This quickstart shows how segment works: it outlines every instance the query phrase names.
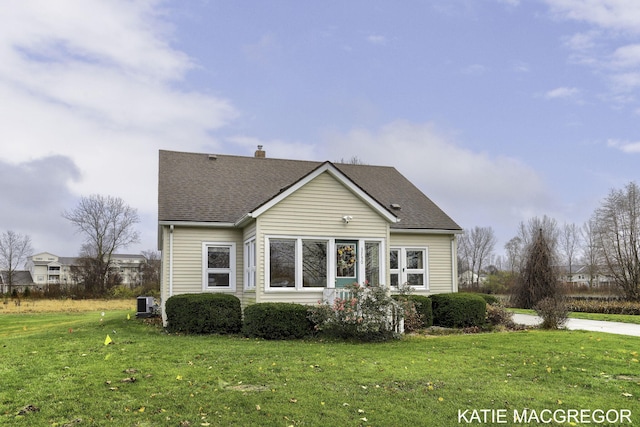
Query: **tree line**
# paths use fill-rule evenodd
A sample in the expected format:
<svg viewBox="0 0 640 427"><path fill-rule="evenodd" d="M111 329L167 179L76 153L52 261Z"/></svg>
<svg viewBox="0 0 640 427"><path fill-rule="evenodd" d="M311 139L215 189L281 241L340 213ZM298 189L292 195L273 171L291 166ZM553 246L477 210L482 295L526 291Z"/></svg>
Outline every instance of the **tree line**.
<svg viewBox="0 0 640 427"><path fill-rule="evenodd" d="M127 205L121 198L101 195L82 196L74 209L62 212L62 216L73 224L74 228L85 238L75 263L71 268L71 276L76 286L73 293L89 297L107 297L113 289L123 283L118 268L114 268L113 256L119 251L139 242L139 234L135 227L140 222L137 210ZM0 270L4 275L4 282L8 285L10 294L15 281L16 273L33 253L30 237L13 231L7 231L0 234ZM146 261L140 268L141 280L139 284L143 292L159 290L160 274L160 257L157 251L142 251Z"/></svg>
<svg viewBox="0 0 640 427"><path fill-rule="evenodd" d="M636 301L640 300L640 188L637 183L631 182L620 189L612 189L592 214L589 220L580 226L570 223L559 225L556 220L547 216L535 217L520 223L516 235L505 244L505 257L496 259L494 252L497 240L492 227L475 227L466 231L458 239L459 271L463 272L463 285L478 289L481 285L481 276L485 273L501 273L508 286L514 286L525 271L526 263L530 259L531 247L541 235L549 248L550 263L555 267L563 266L567 268L565 272L569 278L575 273L575 267L579 264L585 267L585 274L590 280L589 287L594 286L593 280L599 276L607 276L625 299Z"/></svg>

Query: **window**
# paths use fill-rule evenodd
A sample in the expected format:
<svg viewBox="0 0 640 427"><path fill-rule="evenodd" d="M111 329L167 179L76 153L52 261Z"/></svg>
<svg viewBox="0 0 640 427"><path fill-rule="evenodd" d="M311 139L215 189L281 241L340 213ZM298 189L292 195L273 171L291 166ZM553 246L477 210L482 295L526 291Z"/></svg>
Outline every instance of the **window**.
<svg viewBox="0 0 640 427"><path fill-rule="evenodd" d="M400 249L391 249L390 254L390 285L394 287L398 287L400 280L399 255Z"/></svg>
<svg viewBox="0 0 640 427"><path fill-rule="evenodd" d="M235 290L235 243L203 243L203 262L204 268L203 289L212 291L221 290Z"/></svg>
<svg viewBox="0 0 640 427"><path fill-rule="evenodd" d="M327 258L328 240L294 238L296 239L273 238L268 240L269 254L269 287L274 288L322 288L327 286L328 256Z"/></svg>
<svg viewBox="0 0 640 427"><path fill-rule="evenodd" d="M296 286L296 240L292 239L271 239L269 245L269 260L270 264L269 279L269 283L271 287L292 288Z"/></svg>
<svg viewBox="0 0 640 427"><path fill-rule="evenodd" d="M391 285L396 287L405 283L413 287L419 288L428 289L428 275L427 262L428 252L427 248L391 248L390 253L390 263Z"/></svg>
<svg viewBox="0 0 640 427"><path fill-rule="evenodd" d="M295 237L278 237L266 237L265 246L267 250L265 268L266 280L265 287L269 290L316 290L329 287L339 286L338 282L343 279L352 282L359 278L363 283L366 279L369 283L382 284L384 259L380 254L384 253L382 240L372 241L365 240L341 241L331 238Z"/></svg>
<svg viewBox="0 0 640 427"><path fill-rule="evenodd" d="M365 279L367 284L374 285L380 285L381 281L380 280L380 242L365 242Z"/></svg>
<svg viewBox="0 0 640 427"><path fill-rule="evenodd" d="M303 287L326 287L327 283L327 265L328 261L327 254L327 241L302 240L302 263Z"/></svg>
<svg viewBox="0 0 640 427"><path fill-rule="evenodd" d="M245 280L244 282L245 290L255 290L256 282L256 243L255 238L245 242L244 262L245 270Z"/></svg>

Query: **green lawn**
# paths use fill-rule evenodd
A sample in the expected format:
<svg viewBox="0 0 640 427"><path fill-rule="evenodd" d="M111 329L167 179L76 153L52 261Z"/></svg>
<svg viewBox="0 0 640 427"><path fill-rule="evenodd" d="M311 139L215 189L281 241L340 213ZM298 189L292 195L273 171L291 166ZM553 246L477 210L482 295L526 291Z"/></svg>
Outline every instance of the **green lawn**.
<svg viewBox="0 0 640 427"><path fill-rule="evenodd" d="M0 315L0 425L21 426L346 426L433 426L492 425L472 418L474 410L506 417L507 425L513 425L514 410L520 417L525 409L568 416L575 410L610 411L610 416L627 414L635 426L640 424L640 338L575 331L530 331L429 337L413 336L389 343L362 344L316 340L300 341L264 341L236 337L167 335L159 328L128 317L125 310L104 313ZM535 421L518 425L550 425ZM107 334L114 342L105 346Z"/></svg>

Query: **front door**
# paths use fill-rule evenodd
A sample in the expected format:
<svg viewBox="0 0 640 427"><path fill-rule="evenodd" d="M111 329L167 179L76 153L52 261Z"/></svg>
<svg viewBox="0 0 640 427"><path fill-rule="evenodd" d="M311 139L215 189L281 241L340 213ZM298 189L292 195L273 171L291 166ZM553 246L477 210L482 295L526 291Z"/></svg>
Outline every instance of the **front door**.
<svg viewBox="0 0 640 427"><path fill-rule="evenodd" d="M354 240L336 240L336 288L344 288L346 285L358 282L358 259L357 255L358 241Z"/></svg>

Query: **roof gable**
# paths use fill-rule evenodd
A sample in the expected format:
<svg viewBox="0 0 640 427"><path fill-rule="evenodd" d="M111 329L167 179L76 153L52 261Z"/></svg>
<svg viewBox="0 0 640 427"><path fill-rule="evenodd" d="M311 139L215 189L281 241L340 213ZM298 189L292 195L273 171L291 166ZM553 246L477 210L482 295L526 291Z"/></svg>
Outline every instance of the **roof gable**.
<svg viewBox="0 0 640 427"><path fill-rule="evenodd" d="M323 173L327 173L350 190L353 194L364 202L381 216L391 223L399 222L398 218L367 193L330 162L323 163L308 174L297 181L271 199L267 201L247 215L253 218L257 217L304 186Z"/></svg>
<svg viewBox="0 0 640 427"><path fill-rule="evenodd" d="M394 168L381 166L334 164L330 162L320 162L250 157L177 152L161 150L159 154L158 215L160 223L178 223L183 222L237 224L243 220L259 214L301 187L318 174L328 172L379 213L390 220L392 229L431 229L459 231L460 227L426 196ZM390 208L392 204L399 206L399 210ZM396 223L396 217L402 221Z"/></svg>

